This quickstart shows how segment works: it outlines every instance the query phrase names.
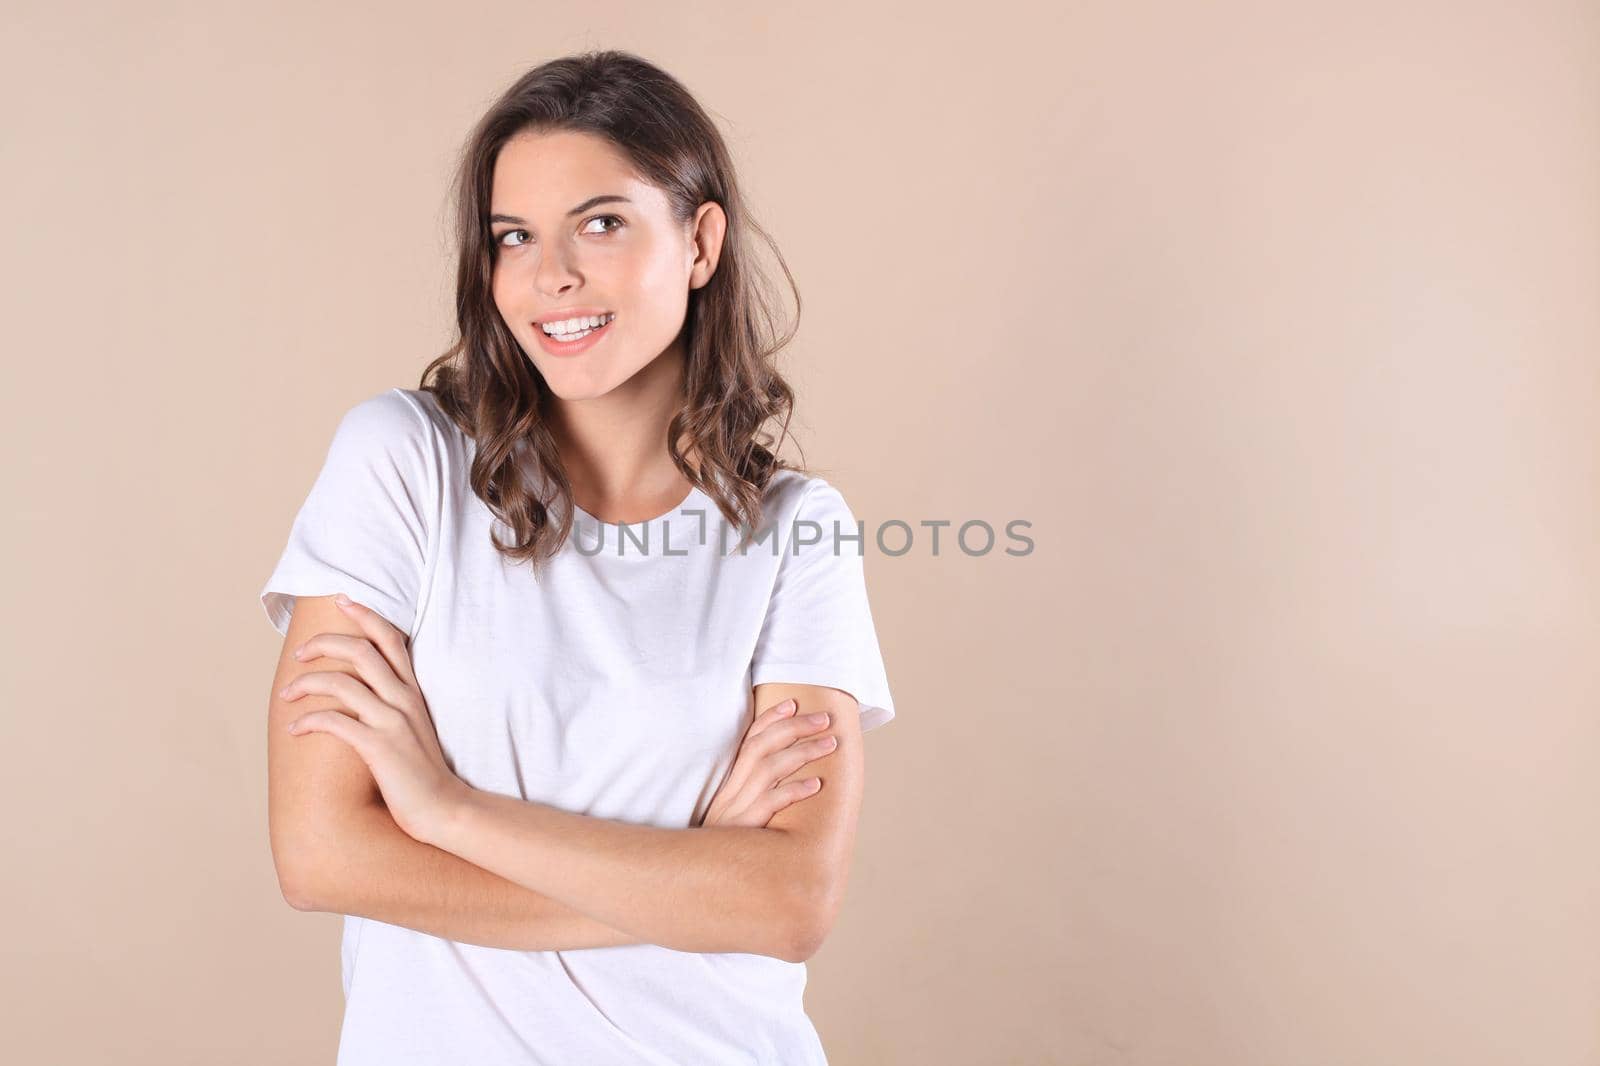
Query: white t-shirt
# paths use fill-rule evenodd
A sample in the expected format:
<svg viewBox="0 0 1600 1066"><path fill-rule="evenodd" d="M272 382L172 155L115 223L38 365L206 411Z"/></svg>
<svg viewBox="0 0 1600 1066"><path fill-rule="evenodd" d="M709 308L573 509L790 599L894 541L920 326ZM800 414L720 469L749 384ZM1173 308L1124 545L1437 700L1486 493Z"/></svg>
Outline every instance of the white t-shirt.
<svg viewBox="0 0 1600 1066"><path fill-rule="evenodd" d="M575 532L536 580L527 563L509 564L490 542L490 527L509 533L471 489L467 476L476 443L451 422L428 391L394 388L349 408L260 599L274 628L286 632L295 597L347 593L408 633L413 664L450 765L469 786L599 817L684 830L701 820L754 716L752 687L770 681L842 688L858 699L863 731L887 723L895 714L863 580L866 538L839 491L822 479L784 470L771 479L760 539L740 552L738 532L699 488L667 515L626 526L602 522L575 506ZM562 951L526 952L464 944L358 916L346 916L342 949L345 1008L339 1066L652 1063L684 1066L825 1064L824 1051L803 1006L806 966L752 953L687 953L649 944Z"/></svg>

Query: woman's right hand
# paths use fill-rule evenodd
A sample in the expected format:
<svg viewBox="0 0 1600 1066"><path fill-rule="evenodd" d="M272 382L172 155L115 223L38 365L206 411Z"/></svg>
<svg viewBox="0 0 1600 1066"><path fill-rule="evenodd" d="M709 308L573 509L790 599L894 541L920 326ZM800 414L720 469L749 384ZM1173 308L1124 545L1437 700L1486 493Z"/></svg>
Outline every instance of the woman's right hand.
<svg viewBox="0 0 1600 1066"><path fill-rule="evenodd" d="M814 777L775 786L804 765L831 753L838 742L831 736L811 740L813 734L828 728L827 716L813 723L810 716L795 717L796 702L788 699L757 716L745 736L728 775L712 799L702 825L764 827L777 812L817 792L821 779Z"/></svg>

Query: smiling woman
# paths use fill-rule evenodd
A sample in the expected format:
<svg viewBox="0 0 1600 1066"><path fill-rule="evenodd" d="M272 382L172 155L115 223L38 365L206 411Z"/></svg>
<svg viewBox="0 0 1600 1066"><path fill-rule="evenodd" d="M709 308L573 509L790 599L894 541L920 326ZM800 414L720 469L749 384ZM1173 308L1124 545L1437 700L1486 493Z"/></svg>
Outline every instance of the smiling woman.
<svg viewBox="0 0 1600 1066"><path fill-rule="evenodd" d="M828 935L846 889L864 778L863 734L895 716L867 594L859 523L837 487L779 458L767 421L788 416L792 395L771 362L787 338L771 337L736 183L716 127L678 82L638 57L609 51L554 61L522 77L478 124L459 173L458 343L425 370L421 386L370 396L347 410L260 600L285 642L269 711L272 846L285 896L297 907L345 914L343 1064L599 1062L825 1064L822 1045L802 1005L806 961Z"/></svg>
<svg viewBox="0 0 1600 1066"><path fill-rule="evenodd" d="M481 119L466 146L457 179L458 341L423 373L423 385L480 444L471 477L511 532L506 557L541 566L568 537L575 496L593 513L631 513L630 498L681 499L691 485L702 488L735 527L760 527L766 483L774 472L794 466L776 455L787 435L793 395L774 362L794 331L776 337L775 286L757 269L756 241L765 241L788 278L781 255L747 209L725 144L709 117L678 81L636 56L608 51L557 61L530 72ZM523 474L531 467L547 476L534 488Z"/></svg>

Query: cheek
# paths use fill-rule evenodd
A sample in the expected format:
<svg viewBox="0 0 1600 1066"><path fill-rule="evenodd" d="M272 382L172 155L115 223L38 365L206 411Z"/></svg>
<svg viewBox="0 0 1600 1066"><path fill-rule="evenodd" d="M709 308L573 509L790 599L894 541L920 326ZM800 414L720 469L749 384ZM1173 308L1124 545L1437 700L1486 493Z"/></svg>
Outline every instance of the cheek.
<svg viewBox="0 0 1600 1066"><path fill-rule="evenodd" d="M636 295L641 312L659 329L674 332L683 319L687 306L688 275L676 253L663 253L637 263L630 279L628 290Z"/></svg>

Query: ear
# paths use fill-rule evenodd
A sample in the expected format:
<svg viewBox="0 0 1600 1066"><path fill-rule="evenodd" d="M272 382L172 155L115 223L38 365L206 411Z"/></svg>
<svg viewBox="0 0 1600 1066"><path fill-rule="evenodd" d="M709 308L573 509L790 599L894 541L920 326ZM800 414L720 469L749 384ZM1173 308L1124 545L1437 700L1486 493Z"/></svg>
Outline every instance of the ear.
<svg viewBox="0 0 1600 1066"><path fill-rule="evenodd" d="M715 272L727 227L727 218L721 206L712 200L699 205L692 223L689 264L691 288L699 288L707 284Z"/></svg>

